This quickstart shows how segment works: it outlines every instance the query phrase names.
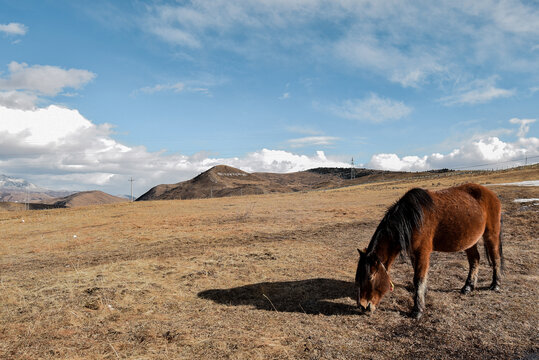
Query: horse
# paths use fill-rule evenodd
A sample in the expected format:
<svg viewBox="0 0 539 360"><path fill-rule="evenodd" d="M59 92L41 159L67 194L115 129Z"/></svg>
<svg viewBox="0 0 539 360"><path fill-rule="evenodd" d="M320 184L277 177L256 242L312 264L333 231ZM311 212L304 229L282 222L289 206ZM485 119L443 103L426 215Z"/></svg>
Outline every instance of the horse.
<svg viewBox="0 0 539 360"><path fill-rule="evenodd" d="M364 311L373 312L385 294L394 287L389 274L391 266L398 255L409 256L414 269L414 306L410 316L418 319L424 314L430 256L433 251L446 252L465 251L469 262L469 272L465 283L461 290L462 295L470 293L476 287L480 255L478 251L478 241L483 238L486 256L493 270L491 290L500 291L501 275L503 268L501 204L496 194L485 187L477 184L470 183L436 191L417 188L411 189L388 209L375 231L367 248L358 251L360 255L355 278L357 306Z"/></svg>

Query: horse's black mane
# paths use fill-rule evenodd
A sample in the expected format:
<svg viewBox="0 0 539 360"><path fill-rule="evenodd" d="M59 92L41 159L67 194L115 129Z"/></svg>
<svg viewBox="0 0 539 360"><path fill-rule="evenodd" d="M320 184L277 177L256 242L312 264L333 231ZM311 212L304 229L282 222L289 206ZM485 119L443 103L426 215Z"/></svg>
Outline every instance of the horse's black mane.
<svg viewBox="0 0 539 360"><path fill-rule="evenodd" d="M401 254L409 254L409 248L413 233L422 223L423 219L423 209L430 209L433 205L433 200L426 190L415 188L410 190L401 198L387 210L376 230L367 249L367 254L373 253L381 237L388 238L392 240L394 246L400 247Z"/></svg>

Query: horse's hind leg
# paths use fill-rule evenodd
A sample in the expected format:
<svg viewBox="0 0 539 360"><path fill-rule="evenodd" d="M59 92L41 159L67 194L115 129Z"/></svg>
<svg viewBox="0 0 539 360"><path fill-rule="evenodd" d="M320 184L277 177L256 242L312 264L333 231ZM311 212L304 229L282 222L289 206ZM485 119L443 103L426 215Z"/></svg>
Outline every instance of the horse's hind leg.
<svg viewBox="0 0 539 360"><path fill-rule="evenodd" d="M486 249L487 255L490 260L493 269L493 273L492 282L489 288L491 290L500 291L501 279L501 247L500 230L499 228L489 229L487 228L483 236L484 240L484 244Z"/></svg>
<svg viewBox="0 0 539 360"><path fill-rule="evenodd" d="M469 264L469 273L466 281L464 286L461 290L461 294L467 294L471 292L475 288L477 280L478 270L479 265L480 255L477 248L477 244L472 247L466 250L466 252Z"/></svg>

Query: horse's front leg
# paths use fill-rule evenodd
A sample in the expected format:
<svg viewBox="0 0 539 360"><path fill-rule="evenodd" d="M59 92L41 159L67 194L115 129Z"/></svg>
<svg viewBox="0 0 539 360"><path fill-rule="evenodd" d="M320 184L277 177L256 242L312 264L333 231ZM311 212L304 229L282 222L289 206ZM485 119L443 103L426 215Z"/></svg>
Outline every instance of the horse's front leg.
<svg viewBox="0 0 539 360"><path fill-rule="evenodd" d="M471 292L475 287L477 282L478 270L479 265L480 255L477 248L477 244L472 247L466 250L466 252L469 264L469 273L465 284L461 290L461 294L467 294Z"/></svg>
<svg viewBox="0 0 539 360"><path fill-rule="evenodd" d="M416 252L414 259L414 287L415 291L414 298L414 307L410 316L418 320L422 316L425 309L425 296L427 291L427 287L428 271L430 260L430 252Z"/></svg>

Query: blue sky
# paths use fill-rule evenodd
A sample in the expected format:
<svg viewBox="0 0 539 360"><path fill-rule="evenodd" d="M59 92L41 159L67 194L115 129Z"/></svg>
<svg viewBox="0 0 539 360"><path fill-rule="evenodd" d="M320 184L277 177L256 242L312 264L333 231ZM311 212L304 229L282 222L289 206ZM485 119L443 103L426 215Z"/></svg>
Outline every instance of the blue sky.
<svg viewBox="0 0 539 360"><path fill-rule="evenodd" d="M303 0L245 1L16 1L0 1L0 173L24 177L45 187L79 189L97 189L124 194L128 177L135 176L138 195L157 183L182 181L220 162L251 171L295 171L320 166L346 166L352 157L358 166L414 171L448 167L470 167L487 162L491 167L515 165L527 155L532 163L539 154L538 124L539 98L539 5L533 1L440 1L307 1Z"/></svg>

